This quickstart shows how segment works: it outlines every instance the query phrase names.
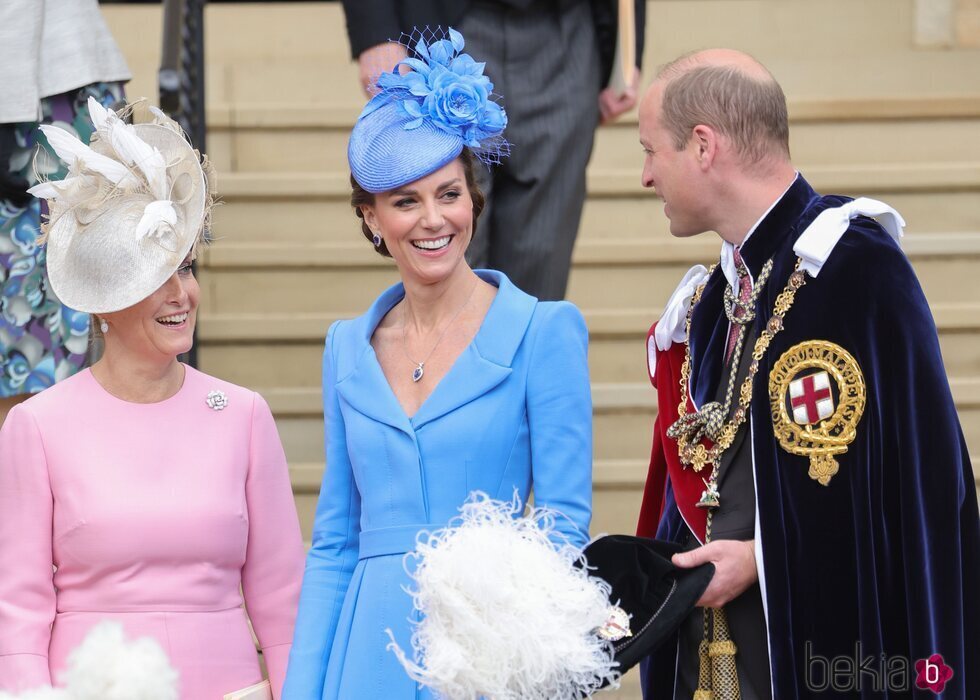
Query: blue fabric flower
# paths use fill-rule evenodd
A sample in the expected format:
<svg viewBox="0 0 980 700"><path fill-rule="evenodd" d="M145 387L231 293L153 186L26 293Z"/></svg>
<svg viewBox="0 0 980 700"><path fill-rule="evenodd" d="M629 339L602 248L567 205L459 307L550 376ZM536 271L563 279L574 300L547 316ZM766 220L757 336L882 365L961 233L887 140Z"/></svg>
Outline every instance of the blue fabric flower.
<svg viewBox="0 0 980 700"><path fill-rule="evenodd" d="M382 90L365 107L362 117L396 99L407 118L403 129L412 130L427 122L448 133L459 136L468 147L478 149L489 139L499 136L508 124L505 111L491 99L494 84L483 73L486 64L477 62L468 54L462 53L465 43L462 35L450 27L449 38L435 41L428 46L424 39L419 39L412 48L419 58L408 58L398 64L393 71L380 76L376 85ZM402 67L410 69L404 74L400 72Z"/></svg>
<svg viewBox="0 0 980 700"><path fill-rule="evenodd" d="M55 361L53 355L48 354L39 363L35 365L30 373L25 379L23 383L24 393L34 394L52 386L55 382Z"/></svg>
<svg viewBox="0 0 980 700"><path fill-rule="evenodd" d="M23 256L33 256L37 249L37 231L28 217L19 217L11 230L10 236L12 241L17 247Z"/></svg>
<svg viewBox="0 0 980 700"><path fill-rule="evenodd" d="M61 309L62 322L64 323L63 330L63 335L80 336L87 337L89 332L89 326L90 318L88 314L70 309L63 306Z"/></svg>
<svg viewBox="0 0 980 700"><path fill-rule="evenodd" d="M13 389L20 389L31 374L31 365L23 354L15 350L9 354L4 363L3 370L3 379L8 386Z"/></svg>

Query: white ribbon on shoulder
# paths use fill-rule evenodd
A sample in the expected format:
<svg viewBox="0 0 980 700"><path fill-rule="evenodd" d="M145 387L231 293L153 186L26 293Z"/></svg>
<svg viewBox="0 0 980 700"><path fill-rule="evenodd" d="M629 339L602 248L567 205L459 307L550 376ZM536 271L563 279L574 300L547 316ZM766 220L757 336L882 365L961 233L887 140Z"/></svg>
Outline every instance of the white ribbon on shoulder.
<svg viewBox="0 0 980 700"><path fill-rule="evenodd" d="M897 211L888 205L876 200L862 197L853 200L842 206L828 209L820 213L801 235L796 242L793 249L795 254L802 259L801 269L816 278L841 238L848 228L852 219L858 216L873 217L899 244L904 232L905 221Z"/></svg>
<svg viewBox="0 0 980 700"><path fill-rule="evenodd" d="M683 342L686 338L686 332L685 323L690 304L697 287L706 281L708 274L707 268L701 264L691 267L685 275L667 303L655 330L656 345L659 350L666 351L673 342Z"/></svg>
<svg viewBox="0 0 980 700"><path fill-rule="evenodd" d="M657 350L666 351L672 343L686 341L686 319L692 298L698 286L707 280L708 270L702 265L694 265L685 275L669 299L654 331L647 344L647 353L648 371L652 380L655 375Z"/></svg>

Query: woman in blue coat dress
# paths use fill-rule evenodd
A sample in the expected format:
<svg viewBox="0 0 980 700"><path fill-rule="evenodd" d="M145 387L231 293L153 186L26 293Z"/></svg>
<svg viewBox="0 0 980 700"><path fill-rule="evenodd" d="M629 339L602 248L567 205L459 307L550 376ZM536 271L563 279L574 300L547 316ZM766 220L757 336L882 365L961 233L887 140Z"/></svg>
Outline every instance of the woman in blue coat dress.
<svg viewBox="0 0 980 700"><path fill-rule="evenodd" d="M382 293L363 317L335 323L328 332L322 366L327 465L319 500L284 693L286 700L395 700L431 697L408 677L387 647L389 628L402 648L410 647L413 613L403 555L414 548L418 532L444 527L473 490L507 501L516 493L567 515L558 529L575 544L586 544L591 513L591 402L587 362L587 330L580 312L568 302L541 302L517 289L501 272L470 269L464 256L485 201L474 180L474 156L488 162L502 155L505 112L489 98L492 88L481 67L463 52L462 36L451 30L447 40L412 46L417 58L405 63L410 72L383 74L377 83L382 91L369 102L353 130L349 146L354 206L364 233L381 254L393 257L403 281Z"/></svg>

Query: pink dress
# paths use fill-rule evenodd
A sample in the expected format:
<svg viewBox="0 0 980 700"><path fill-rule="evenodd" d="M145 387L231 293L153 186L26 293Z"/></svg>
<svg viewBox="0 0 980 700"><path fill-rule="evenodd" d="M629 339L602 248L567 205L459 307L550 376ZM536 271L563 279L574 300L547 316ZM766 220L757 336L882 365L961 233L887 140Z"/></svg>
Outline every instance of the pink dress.
<svg viewBox="0 0 980 700"><path fill-rule="evenodd" d="M258 394L187 368L183 386L175 396L155 404L130 404L107 393L87 369L13 408L0 432L0 690L16 691L56 681L69 653L95 623L106 618L121 621L129 636L151 636L161 644L179 673L183 700L220 700L223 694L260 681L262 676L243 601L264 655L277 699L284 679L303 568L303 547L284 454L268 405ZM228 404L216 411L205 401L211 391L222 391Z"/></svg>

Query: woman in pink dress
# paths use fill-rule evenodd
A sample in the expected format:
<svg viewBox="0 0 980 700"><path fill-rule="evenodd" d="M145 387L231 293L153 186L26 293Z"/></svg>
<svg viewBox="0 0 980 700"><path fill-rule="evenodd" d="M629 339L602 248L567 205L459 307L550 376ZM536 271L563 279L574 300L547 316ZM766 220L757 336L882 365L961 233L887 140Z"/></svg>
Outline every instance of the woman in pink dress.
<svg viewBox="0 0 980 700"><path fill-rule="evenodd" d="M261 645L275 698L279 698L290 646L303 567L303 548L282 447L268 406L258 394L200 373L176 360L191 347L199 292L190 264L207 228L211 197L202 161L171 120L156 112L152 123L129 125L93 100L90 104L95 131L91 150L57 127L45 127L47 139L70 168L66 180L38 185L33 194L49 200L51 215L46 227L49 279L62 301L92 315L106 342L101 361L12 409L0 433L0 690L16 691L56 682L69 654L95 623L108 618L122 622L128 636L151 636L163 646L179 674L182 699L211 700L263 680L248 619Z"/></svg>

